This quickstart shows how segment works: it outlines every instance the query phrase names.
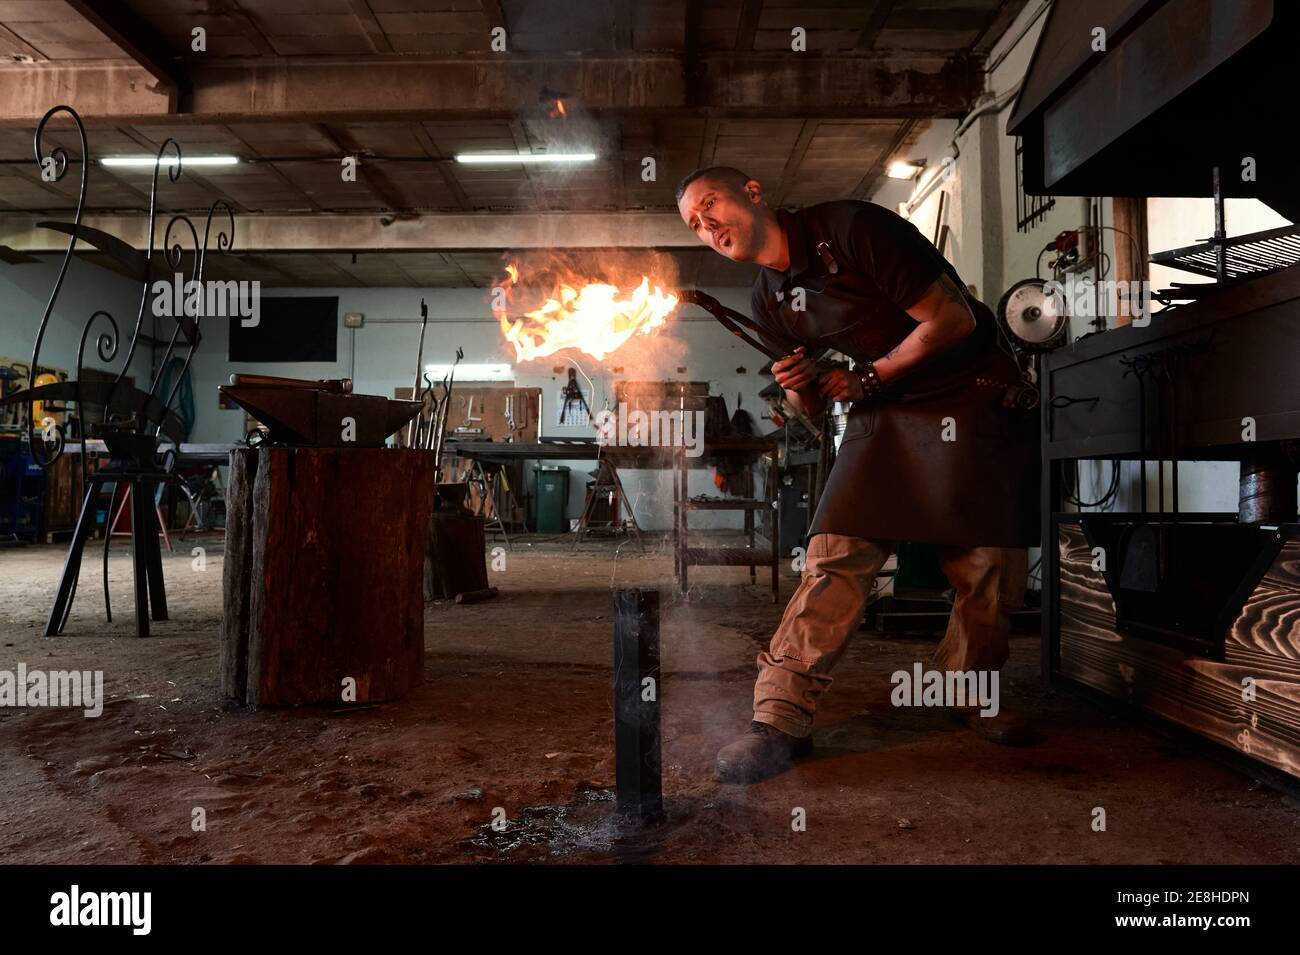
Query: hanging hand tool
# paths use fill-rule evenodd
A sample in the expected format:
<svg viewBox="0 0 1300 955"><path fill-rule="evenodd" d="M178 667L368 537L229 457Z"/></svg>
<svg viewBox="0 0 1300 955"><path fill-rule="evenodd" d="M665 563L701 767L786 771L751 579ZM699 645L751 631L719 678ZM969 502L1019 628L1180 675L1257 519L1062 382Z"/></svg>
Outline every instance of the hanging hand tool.
<svg viewBox="0 0 1300 955"><path fill-rule="evenodd" d="M591 415L590 408L577 382L576 375L576 369L571 367L568 371L568 380L562 391L563 401L559 422L564 423L570 407L575 404L584 410L590 421Z"/></svg>
<svg viewBox="0 0 1300 955"><path fill-rule="evenodd" d="M429 417L429 434L424 446L434 453L434 463L437 463L439 450L442 446L442 426L446 419L448 395L447 376L442 376L442 399L438 398L437 392L433 392L433 412ZM433 390L432 382L429 391Z"/></svg>
<svg viewBox="0 0 1300 955"><path fill-rule="evenodd" d="M458 347L451 371L448 377L444 379L443 385L444 395L442 400L440 420L437 431L435 450L435 473L440 473L443 449L445 444L446 428L451 401L455 370L459 362L464 357L463 348Z"/></svg>
<svg viewBox="0 0 1300 955"><path fill-rule="evenodd" d="M474 422L482 420L481 416L477 417L472 415L474 400L474 396L471 395L466 397L466 414L465 425L468 426Z"/></svg>
<svg viewBox="0 0 1300 955"><path fill-rule="evenodd" d="M417 396L422 405L421 412L414 420L416 426L411 444L413 448L428 449L431 445L431 441L438 408L438 402L433 382L426 371L422 376L425 386Z"/></svg>

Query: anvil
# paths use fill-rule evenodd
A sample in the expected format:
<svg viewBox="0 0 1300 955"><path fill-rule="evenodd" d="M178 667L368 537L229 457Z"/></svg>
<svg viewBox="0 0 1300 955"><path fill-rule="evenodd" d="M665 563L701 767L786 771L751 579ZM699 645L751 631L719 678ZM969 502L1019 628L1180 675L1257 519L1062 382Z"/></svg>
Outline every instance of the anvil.
<svg viewBox="0 0 1300 955"><path fill-rule="evenodd" d="M268 440L276 444L313 447L382 447L388 438L420 412L422 405L419 401L389 399L382 396L351 394L350 383L314 381L291 379L253 379L256 383L245 383L250 376L232 375L231 384L219 388L220 393L242 407L269 430Z"/></svg>

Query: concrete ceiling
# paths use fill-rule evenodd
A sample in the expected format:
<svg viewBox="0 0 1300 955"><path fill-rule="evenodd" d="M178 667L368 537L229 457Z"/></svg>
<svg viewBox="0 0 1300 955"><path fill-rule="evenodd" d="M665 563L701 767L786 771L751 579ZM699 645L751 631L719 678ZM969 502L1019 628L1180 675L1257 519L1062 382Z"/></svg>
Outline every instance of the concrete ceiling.
<svg viewBox="0 0 1300 955"><path fill-rule="evenodd" d="M76 206L77 176L44 183L32 155L32 130L48 107L66 101L86 119L92 156L153 154L170 136L188 156L232 152L243 161L232 168L187 169L178 182L159 185L160 209L197 211L222 198L241 216L383 216L437 224L440 216L469 214L502 221L521 214L672 213L676 180L701 164L733 163L765 182L771 202L793 206L868 194L890 157L905 155L925 119L964 112L983 89L979 62L1026 0L812 0L617 0L600 4L555 0L0 0L0 218L64 212ZM417 252L387 248L382 235L345 252L297 243L258 252L318 259L301 273L299 258L282 260L285 276L342 276L330 256L368 251L359 284L407 284L406 273L472 283L483 247ZM137 214L148 209L151 171L110 169L92 166L87 214ZM466 166L452 158L465 150L543 152L576 148L597 152L599 161L578 167ZM76 158L81 152L71 125L55 121L46 138ZM790 51L793 27L807 30L807 52ZM358 157L356 182L339 175L343 157ZM491 30L504 28L508 52L491 51ZM194 29L206 30L206 51L191 49ZM646 157L656 161L653 181L642 179ZM682 229L682 253L694 240Z"/></svg>

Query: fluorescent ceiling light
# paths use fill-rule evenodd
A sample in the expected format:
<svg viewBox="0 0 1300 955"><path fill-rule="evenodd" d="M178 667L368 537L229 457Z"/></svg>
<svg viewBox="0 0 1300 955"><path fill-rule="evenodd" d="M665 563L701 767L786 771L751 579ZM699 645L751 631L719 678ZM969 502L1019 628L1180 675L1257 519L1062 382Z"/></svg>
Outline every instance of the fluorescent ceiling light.
<svg viewBox="0 0 1300 955"><path fill-rule="evenodd" d="M107 167L153 167L157 160L157 156L120 156L100 158L100 164ZM238 156L222 155L215 156L205 156L183 157L181 161L182 167L191 166L229 166L239 164ZM160 166L176 166L177 160L174 155L163 156Z"/></svg>
<svg viewBox="0 0 1300 955"><path fill-rule="evenodd" d="M896 211L898 215L903 218L909 218L910 214L909 203L905 201L898 203Z"/></svg>
<svg viewBox="0 0 1300 955"><path fill-rule="evenodd" d="M909 180L914 178L924 169L924 163L897 160L889 164L886 174L890 179Z"/></svg>
<svg viewBox="0 0 1300 955"><path fill-rule="evenodd" d="M508 381L514 378L513 367L509 364L475 364L461 363L455 367L455 381ZM451 375L453 366L449 364L430 364L425 366L425 371L436 386L445 377Z"/></svg>
<svg viewBox="0 0 1300 955"><path fill-rule="evenodd" d="M455 156L456 162L475 164L587 162L595 160L597 156L593 153L462 153Z"/></svg>

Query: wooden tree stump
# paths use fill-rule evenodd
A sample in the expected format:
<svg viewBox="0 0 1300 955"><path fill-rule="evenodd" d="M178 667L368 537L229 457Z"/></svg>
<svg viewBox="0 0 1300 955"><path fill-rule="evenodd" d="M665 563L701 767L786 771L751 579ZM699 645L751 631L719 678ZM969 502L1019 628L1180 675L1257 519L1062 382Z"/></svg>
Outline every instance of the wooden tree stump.
<svg viewBox="0 0 1300 955"><path fill-rule="evenodd" d="M424 597L426 601L452 599L463 593L483 591L488 588L485 547L485 529L483 519L458 508L453 510L435 510L431 515L428 524L426 559L424 563Z"/></svg>
<svg viewBox="0 0 1300 955"><path fill-rule="evenodd" d="M345 703L349 679L354 682L356 703L400 698L421 680L424 654L422 572L436 477L431 452L383 449L261 448L232 451L228 490L221 657L223 694L255 706Z"/></svg>

